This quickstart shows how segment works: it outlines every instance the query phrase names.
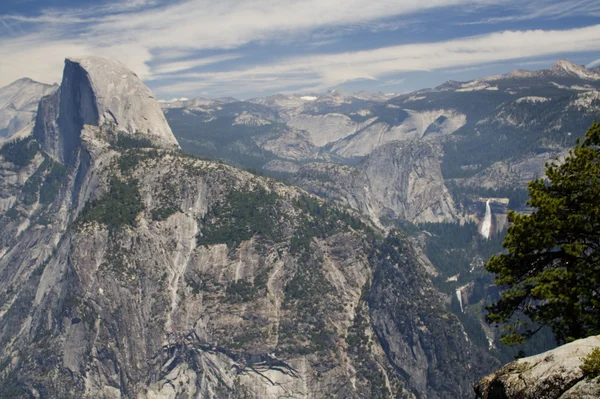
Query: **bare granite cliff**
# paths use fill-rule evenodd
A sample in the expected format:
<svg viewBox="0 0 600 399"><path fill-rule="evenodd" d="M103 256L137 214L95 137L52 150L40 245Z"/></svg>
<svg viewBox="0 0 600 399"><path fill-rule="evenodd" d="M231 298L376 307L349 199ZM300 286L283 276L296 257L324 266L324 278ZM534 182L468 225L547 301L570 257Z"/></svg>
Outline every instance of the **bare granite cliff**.
<svg viewBox="0 0 600 399"><path fill-rule="evenodd" d="M91 57L80 59L66 59L62 83L59 90L41 100L38 110L34 135L44 151L60 162L67 163L73 160L75 150L80 144L81 131L85 125L96 126L102 134L116 134L134 137L141 135L154 146L165 148L178 148L178 144L161 110L152 93L133 72L117 61L101 57Z"/></svg>
<svg viewBox="0 0 600 399"><path fill-rule="evenodd" d="M458 214L457 208L451 195L445 185L439 162L441 151L437 144L427 141L404 141L386 144L375 150L357 165L351 166L329 163L314 163L303 166L295 170L290 179L293 183L315 194L338 200L370 216L372 220L382 222L398 219L407 220L413 223L436 222L449 222L457 220Z"/></svg>

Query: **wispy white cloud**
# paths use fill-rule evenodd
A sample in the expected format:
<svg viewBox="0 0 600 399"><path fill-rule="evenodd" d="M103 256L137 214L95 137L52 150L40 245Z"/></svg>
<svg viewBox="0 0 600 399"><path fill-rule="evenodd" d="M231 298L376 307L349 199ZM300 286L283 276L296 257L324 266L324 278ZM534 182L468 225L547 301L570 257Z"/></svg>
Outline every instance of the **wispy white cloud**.
<svg viewBox="0 0 600 399"><path fill-rule="evenodd" d="M600 3L596 0L578 0L574 1L552 0L523 1L518 0L503 3L509 15L498 17L492 17L482 18L469 22L464 22L461 24L470 25L492 24L524 21L541 18L552 19L557 19L569 17L578 17L582 16L589 17L596 17L600 16Z"/></svg>
<svg viewBox="0 0 600 399"><path fill-rule="evenodd" d="M159 94L167 96L192 95L204 90L217 95L298 89L315 90L331 87L349 81L382 79L403 72L475 67L488 63L532 58L572 52L599 50L600 27L596 26L562 31L508 31L439 42L400 45L366 50L279 58L275 55L259 60L248 60L242 46L275 43L281 45L299 40L307 49L306 44L313 43L312 51L323 51L317 44L327 45L343 36L362 30L373 32L397 29L404 24L412 23L426 12L461 9L467 14L485 8L505 4L515 10L535 8L532 3L513 0L377 0L346 0L341 7L338 0L225 0L218 2L211 0L182 0L166 4L155 0L139 0L128 2L116 2L88 8L65 10L47 9L34 16L0 15L0 87L24 76L47 82L60 80L64 56L104 55L118 59L130 67L143 79L150 81ZM557 17L578 12L575 8L554 0L536 0L539 14ZM236 59L243 53L246 66L217 72L205 72L216 64ZM593 13L600 7L590 0L577 2Z"/></svg>
<svg viewBox="0 0 600 399"><path fill-rule="evenodd" d="M392 79L386 80L378 85L380 87L384 86L388 86L401 85L405 83L406 79L402 78L398 79Z"/></svg>
<svg viewBox="0 0 600 399"><path fill-rule="evenodd" d="M224 92L240 87L261 91L266 87L271 88L276 85L263 86L263 80L276 77L280 88L285 89L288 82L298 85L303 83L324 88L332 87L348 81L363 79L379 79L392 74L411 71L427 71L465 67L471 68L481 65L510 60L523 60L555 54L562 54L589 51L600 51L600 24L588 27L576 29L547 31L540 30L520 31L508 31L447 41L393 46L371 50L314 56L295 57L276 63L239 70L220 72L183 74L180 78L185 78L206 89L220 90ZM156 88L159 93L177 92L186 88L184 83Z"/></svg>
<svg viewBox="0 0 600 399"><path fill-rule="evenodd" d="M242 56L238 54L227 54L223 55L192 59L183 61L169 62L160 64L152 71L154 75L152 78L159 79L165 77L160 75L166 75L193 69L201 66L205 66L240 58Z"/></svg>
<svg viewBox="0 0 600 399"><path fill-rule="evenodd" d="M346 0L342 7L338 0L282 0L275 2L271 0L185 0L166 4L148 0L116 2L101 6L67 10L46 9L36 16L0 15L0 20L6 28L0 27L0 59L8 59L20 68L5 68L1 63L0 86L25 75L44 81L56 81L59 77L64 56L81 56L89 54L102 54L117 58L133 69L143 78L150 79L155 73L150 64L157 70L161 68L160 64L183 61L176 57L168 58L164 56L171 52L185 53L212 50L232 50L252 42L281 42L295 36L305 37L318 30L347 27L357 24L381 23L390 18L441 8L489 2L491 0L382 0L375 2L364 0ZM53 48L36 56L34 52L45 48ZM36 57L42 62L30 63L31 59ZM28 32L21 35L17 28L21 24L21 32Z"/></svg>
<svg viewBox="0 0 600 399"><path fill-rule="evenodd" d="M585 66L588 68L594 68L598 66L600 66L600 59L596 59L598 60L593 61L587 65Z"/></svg>

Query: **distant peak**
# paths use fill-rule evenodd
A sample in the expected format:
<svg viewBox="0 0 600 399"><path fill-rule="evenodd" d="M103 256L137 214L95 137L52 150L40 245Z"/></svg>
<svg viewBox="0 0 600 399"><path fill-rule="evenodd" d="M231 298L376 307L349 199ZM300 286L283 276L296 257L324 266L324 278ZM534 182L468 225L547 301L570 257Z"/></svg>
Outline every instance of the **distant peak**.
<svg viewBox="0 0 600 399"><path fill-rule="evenodd" d="M28 77L25 77L21 78L15 81L15 82L19 82L30 83L35 82L33 79L32 79ZM36 83L40 83L38 82L36 82Z"/></svg>
<svg viewBox="0 0 600 399"><path fill-rule="evenodd" d="M591 80L600 80L600 74L593 70L588 69L584 66L575 64L565 59L560 59L550 70L555 73L571 75L576 76L582 79Z"/></svg>
<svg viewBox="0 0 600 399"><path fill-rule="evenodd" d="M37 85L47 87L51 87L56 85L52 85L36 81L28 77L23 77L13 82L6 86L7 87L15 86L19 87L25 85Z"/></svg>
<svg viewBox="0 0 600 399"><path fill-rule="evenodd" d="M552 69L557 70L562 70L568 72L585 70L586 69L584 66L578 65L575 64L566 59L561 59L556 62L556 63L552 68Z"/></svg>

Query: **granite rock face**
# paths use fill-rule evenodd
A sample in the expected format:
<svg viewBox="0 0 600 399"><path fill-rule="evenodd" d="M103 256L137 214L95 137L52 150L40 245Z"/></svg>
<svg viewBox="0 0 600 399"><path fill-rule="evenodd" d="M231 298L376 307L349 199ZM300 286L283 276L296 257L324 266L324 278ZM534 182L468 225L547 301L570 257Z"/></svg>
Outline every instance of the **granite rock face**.
<svg viewBox="0 0 600 399"><path fill-rule="evenodd" d="M34 131L34 135L44 151L60 162L69 164L73 159L75 150L81 143L81 132L85 125L97 126L101 136L122 135L147 140L154 146L165 148L178 148L178 144L161 110L152 93L139 79L136 75L119 62L101 57L91 57L80 59L66 59L61 87L53 95L43 98L39 106Z"/></svg>
<svg viewBox="0 0 600 399"><path fill-rule="evenodd" d="M589 379L585 377L580 367L583 363L582 359L594 349L600 347L600 336L594 336L578 340L541 354L517 360L505 366L498 371L482 379L475 388L477 398L486 399L509 399L513 398L526 399L533 398L562 399L575 399L598 398L600 394L600 385L597 378Z"/></svg>
<svg viewBox="0 0 600 399"><path fill-rule="evenodd" d="M340 201L370 217L375 221L384 222L396 219L408 220L413 223L436 222L451 222L457 220L457 208L450 193L445 186L439 162L441 155L440 146L428 141L406 141L389 143L374 151L355 167L330 163L313 163L302 167L293 173L291 182L315 194Z"/></svg>

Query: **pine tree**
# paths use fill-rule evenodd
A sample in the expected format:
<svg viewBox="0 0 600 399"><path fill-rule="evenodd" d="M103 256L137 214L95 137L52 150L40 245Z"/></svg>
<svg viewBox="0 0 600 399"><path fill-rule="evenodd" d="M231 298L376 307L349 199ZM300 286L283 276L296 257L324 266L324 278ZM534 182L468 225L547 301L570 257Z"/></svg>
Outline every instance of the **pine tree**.
<svg viewBox="0 0 600 399"><path fill-rule="evenodd" d="M487 270L495 274L495 283L504 289L498 302L488 307L487 322L502 324L507 331L502 340L506 344L522 343L543 326L550 326L559 344L600 333L600 255L598 250L600 245L600 124L594 123L587 132L583 141L579 140L562 164L546 164L546 179L537 179L528 184L530 198L528 203L535 211L530 214L509 213L510 228L503 244L508 253L493 256L486 265Z"/></svg>

